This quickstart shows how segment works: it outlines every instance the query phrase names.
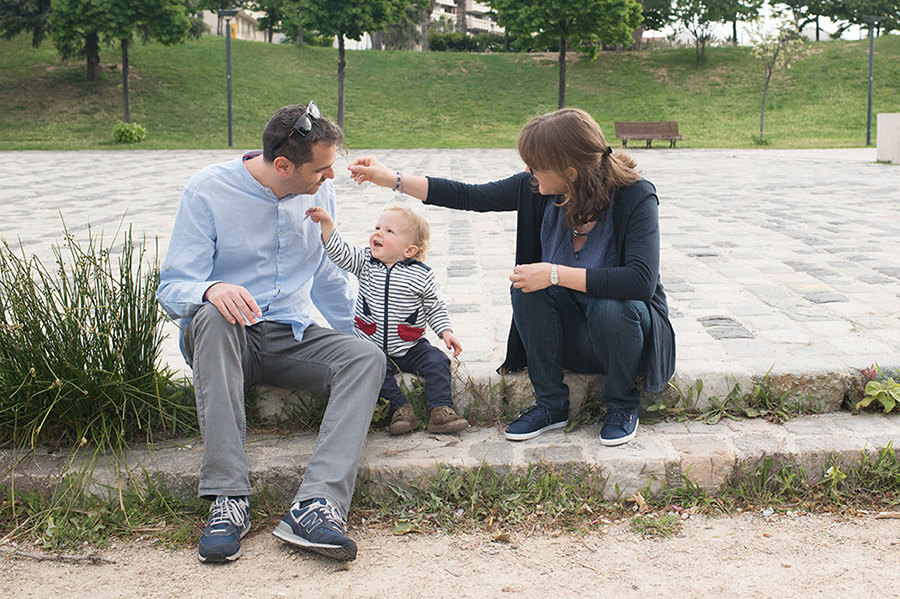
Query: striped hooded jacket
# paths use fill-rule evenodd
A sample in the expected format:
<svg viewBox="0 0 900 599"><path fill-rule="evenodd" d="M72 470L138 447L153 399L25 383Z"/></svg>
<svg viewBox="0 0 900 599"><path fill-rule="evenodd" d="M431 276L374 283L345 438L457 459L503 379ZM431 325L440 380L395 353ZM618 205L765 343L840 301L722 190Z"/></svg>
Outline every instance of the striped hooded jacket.
<svg viewBox="0 0 900 599"><path fill-rule="evenodd" d="M372 257L370 249L349 246L335 229L325 245L325 252L337 266L355 275L360 282L355 311L354 331L357 337L376 343L388 356L401 357L424 335L426 322L438 336L452 328L445 304L438 296L433 271L427 265L412 258L396 263L389 268L377 258Z"/></svg>

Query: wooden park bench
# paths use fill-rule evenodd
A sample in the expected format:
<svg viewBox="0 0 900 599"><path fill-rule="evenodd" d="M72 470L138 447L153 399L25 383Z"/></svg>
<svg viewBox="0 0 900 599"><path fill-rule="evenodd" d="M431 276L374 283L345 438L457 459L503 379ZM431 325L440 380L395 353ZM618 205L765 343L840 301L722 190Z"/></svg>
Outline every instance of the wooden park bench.
<svg viewBox="0 0 900 599"><path fill-rule="evenodd" d="M646 140L646 147L650 149L653 140L667 140L671 143L669 147L675 147L676 141L683 138L678 132L678 125L676 121L659 121L649 122L615 121L615 135L622 140L623 147L627 147L627 142L633 139L642 140Z"/></svg>

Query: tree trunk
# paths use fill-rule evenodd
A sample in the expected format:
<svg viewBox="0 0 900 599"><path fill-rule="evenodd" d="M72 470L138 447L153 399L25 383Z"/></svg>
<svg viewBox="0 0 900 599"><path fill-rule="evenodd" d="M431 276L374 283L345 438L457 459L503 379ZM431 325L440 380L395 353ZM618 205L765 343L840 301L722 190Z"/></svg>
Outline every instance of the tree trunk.
<svg viewBox="0 0 900 599"><path fill-rule="evenodd" d="M643 24L633 31L632 36L633 41L632 48L634 50L642 50L642 45L644 29Z"/></svg>
<svg viewBox="0 0 900 599"><path fill-rule="evenodd" d="M267 30L267 42L269 43L273 43L274 29L274 25L270 24Z"/></svg>
<svg viewBox="0 0 900 599"><path fill-rule="evenodd" d="M559 63L558 103L558 109L564 108L565 104L566 69L566 55L567 37L564 33L560 38Z"/></svg>
<svg viewBox="0 0 900 599"><path fill-rule="evenodd" d="M303 28L298 28L297 44L302 47L304 42L304 32Z"/></svg>
<svg viewBox="0 0 900 599"><path fill-rule="evenodd" d="M738 41L737 36L738 38L737 23L737 19L735 19L732 23L733 45L736 46L738 45Z"/></svg>
<svg viewBox="0 0 900 599"><path fill-rule="evenodd" d="M86 72L86 79L89 81L99 81L100 70L99 45L99 37L97 33L91 33L86 36L85 40Z"/></svg>
<svg viewBox="0 0 900 599"><path fill-rule="evenodd" d="M343 33L339 33L338 37L339 41L338 82L338 101L337 124L343 131L344 127L344 93L345 61L345 46Z"/></svg>
<svg viewBox="0 0 900 599"><path fill-rule="evenodd" d="M129 39L121 39L122 61L123 85L123 93L124 109L123 120L126 124L131 122L130 109L130 99L129 84L128 82L129 76L128 47Z"/></svg>
<svg viewBox="0 0 900 599"><path fill-rule="evenodd" d="M815 18L816 42L820 41L820 28L819 17L817 14Z"/></svg>
<svg viewBox="0 0 900 599"><path fill-rule="evenodd" d="M765 82L760 114L760 133L759 138L761 142L763 140L764 122L764 116L767 93L768 88L771 77L771 72L767 72Z"/></svg>
<svg viewBox="0 0 900 599"><path fill-rule="evenodd" d="M433 12L435 5L435 0L430 0L426 13L425 20L422 26L423 41L422 42L422 51L425 52L429 51L429 36Z"/></svg>
<svg viewBox="0 0 900 599"><path fill-rule="evenodd" d="M466 4L466 0L456 0L457 19L455 28L457 32L463 33L467 32Z"/></svg>

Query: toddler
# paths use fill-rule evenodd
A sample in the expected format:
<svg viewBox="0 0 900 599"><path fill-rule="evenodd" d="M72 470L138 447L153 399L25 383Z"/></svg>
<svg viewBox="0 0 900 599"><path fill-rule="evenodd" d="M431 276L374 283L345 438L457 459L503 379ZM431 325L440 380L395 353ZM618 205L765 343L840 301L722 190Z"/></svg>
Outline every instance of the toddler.
<svg viewBox="0 0 900 599"><path fill-rule="evenodd" d="M425 380L426 404L429 414L428 431L435 433L454 433L467 428L470 424L453 410L451 395L449 358L423 337L426 322L457 358L463 348L453 333L446 307L437 295L433 271L423 262L430 234L429 225L424 218L406 207L394 206L379 215L367 249L352 247L341 238L330 215L321 207L310 208L307 213L314 222L319 223L325 251L335 264L359 277L354 330L357 336L379 345L387 356L387 369L380 395L390 402L390 434L397 435L416 430L420 423L412 407L402 393L394 377L397 370L422 376Z"/></svg>

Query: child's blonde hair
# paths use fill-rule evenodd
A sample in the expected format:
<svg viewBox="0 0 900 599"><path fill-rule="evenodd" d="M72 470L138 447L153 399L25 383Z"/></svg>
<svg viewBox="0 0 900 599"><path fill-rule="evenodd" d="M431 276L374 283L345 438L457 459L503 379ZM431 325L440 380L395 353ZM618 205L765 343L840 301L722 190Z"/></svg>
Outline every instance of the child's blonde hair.
<svg viewBox="0 0 900 599"><path fill-rule="evenodd" d="M385 212L392 211L398 212L406 218L408 230L412 232L412 244L418 248L418 252L414 257L421 262L425 261L430 238L430 226L426 219L420 214L405 206L399 205L395 205L386 209Z"/></svg>

